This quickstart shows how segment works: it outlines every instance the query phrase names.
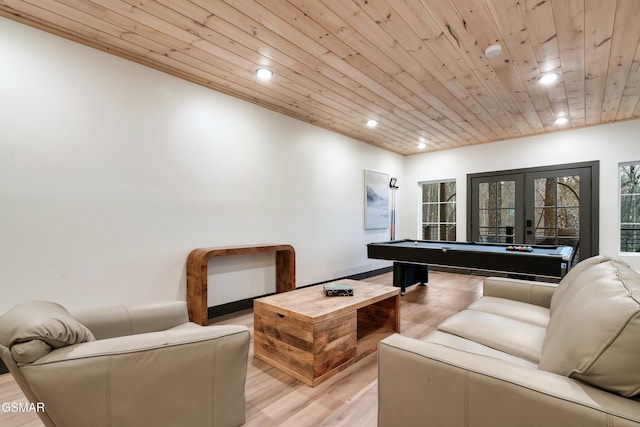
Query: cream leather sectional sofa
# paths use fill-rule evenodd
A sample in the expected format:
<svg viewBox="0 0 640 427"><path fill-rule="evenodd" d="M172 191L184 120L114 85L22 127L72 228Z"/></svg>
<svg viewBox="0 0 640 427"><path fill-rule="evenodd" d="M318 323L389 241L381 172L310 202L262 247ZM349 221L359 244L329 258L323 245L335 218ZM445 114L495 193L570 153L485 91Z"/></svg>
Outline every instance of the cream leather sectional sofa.
<svg viewBox="0 0 640 427"><path fill-rule="evenodd" d="M582 261L571 270L558 285L503 278L487 278L484 282L483 297L461 312L444 321L435 332L420 340L396 334L382 340L378 348L379 390L378 426L382 427L439 426L513 427L518 426L599 427L640 426L640 275L623 262L604 256L597 256Z"/></svg>

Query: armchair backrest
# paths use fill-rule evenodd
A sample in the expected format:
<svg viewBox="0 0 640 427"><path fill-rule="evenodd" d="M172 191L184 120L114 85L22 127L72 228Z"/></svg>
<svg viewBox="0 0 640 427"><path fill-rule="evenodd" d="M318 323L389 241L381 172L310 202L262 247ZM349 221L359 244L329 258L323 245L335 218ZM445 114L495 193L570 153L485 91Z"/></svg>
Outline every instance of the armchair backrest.
<svg viewBox="0 0 640 427"><path fill-rule="evenodd" d="M98 340L103 339L166 330L189 322L186 301L167 301L138 305L118 305L88 309L72 312L72 316L89 329Z"/></svg>

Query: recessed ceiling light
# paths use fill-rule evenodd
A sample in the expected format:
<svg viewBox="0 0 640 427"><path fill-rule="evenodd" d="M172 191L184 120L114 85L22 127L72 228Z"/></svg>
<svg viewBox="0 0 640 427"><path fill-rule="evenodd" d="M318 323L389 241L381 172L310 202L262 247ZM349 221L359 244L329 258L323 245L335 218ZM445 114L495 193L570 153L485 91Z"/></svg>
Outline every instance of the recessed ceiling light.
<svg viewBox="0 0 640 427"><path fill-rule="evenodd" d="M420 149L425 149L426 147L426 143L422 142L420 142L417 147Z"/></svg>
<svg viewBox="0 0 640 427"><path fill-rule="evenodd" d="M371 119L367 121L366 125L371 128L376 127L378 123L376 120Z"/></svg>
<svg viewBox="0 0 640 427"><path fill-rule="evenodd" d="M259 68L255 70L257 77L261 80L266 80L264 81L271 79L273 75L274 74L272 70L265 68Z"/></svg>
<svg viewBox="0 0 640 427"><path fill-rule="evenodd" d="M557 80L559 76L558 73L550 72L552 73L546 73L540 76L538 81L542 84L547 85L551 84Z"/></svg>
<svg viewBox="0 0 640 427"><path fill-rule="evenodd" d="M485 56L488 58L493 58L498 56L502 53L502 49L501 45L497 44L495 44L490 46L485 49Z"/></svg>
<svg viewBox="0 0 640 427"><path fill-rule="evenodd" d="M567 117L563 116L556 118L554 122L557 125L563 125L567 123L568 123L569 119Z"/></svg>

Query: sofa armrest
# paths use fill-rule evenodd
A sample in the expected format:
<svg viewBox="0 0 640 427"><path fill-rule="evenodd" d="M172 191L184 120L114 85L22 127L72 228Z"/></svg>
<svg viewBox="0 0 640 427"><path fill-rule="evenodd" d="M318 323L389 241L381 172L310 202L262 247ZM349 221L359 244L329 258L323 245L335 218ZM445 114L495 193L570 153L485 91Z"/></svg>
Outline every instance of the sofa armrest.
<svg viewBox="0 0 640 427"><path fill-rule="evenodd" d="M245 326L212 326L186 328L93 341L57 349L20 369L39 401L44 402L48 416L58 425L71 426L104 425L105 420L110 420L112 425L240 425L244 423L245 386L250 334Z"/></svg>
<svg viewBox="0 0 640 427"><path fill-rule="evenodd" d="M189 322L186 301L164 301L144 304L117 305L87 309L71 313L73 317L89 329L98 340L115 337L165 330Z"/></svg>
<svg viewBox="0 0 640 427"><path fill-rule="evenodd" d="M569 378L485 356L466 352L434 343L422 341L395 334L381 341L378 348L378 427L447 426L465 426L510 427L520 425L542 425L550 427L615 425L620 426L636 425L640 420L640 402L590 387Z"/></svg>
<svg viewBox="0 0 640 427"><path fill-rule="evenodd" d="M486 277L483 283L483 295L508 299L536 305L549 308L551 299L553 294L557 288L557 284L499 277Z"/></svg>

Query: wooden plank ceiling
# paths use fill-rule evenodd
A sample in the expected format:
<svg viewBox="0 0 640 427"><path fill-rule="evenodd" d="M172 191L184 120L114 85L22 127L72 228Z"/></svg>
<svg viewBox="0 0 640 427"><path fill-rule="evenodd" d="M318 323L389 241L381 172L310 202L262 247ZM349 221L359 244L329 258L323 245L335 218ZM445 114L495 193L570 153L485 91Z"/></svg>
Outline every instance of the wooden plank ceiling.
<svg viewBox="0 0 640 427"><path fill-rule="evenodd" d="M405 155L631 119L640 117L640 0L90 0L0 0L0 15L48 31L374 145ZM263 65L276 73L268 83L256 79L255 70ZM542 72L557 72L559 79L548 87L538 81ZM484 50L492 44L501 44L503 53L493 58L485 57ZM375 129L364 126L369 118L379 121ZM565 125L553 123L561 115L570 119ZM417 148L421 138L426 147Z"/></svg>

